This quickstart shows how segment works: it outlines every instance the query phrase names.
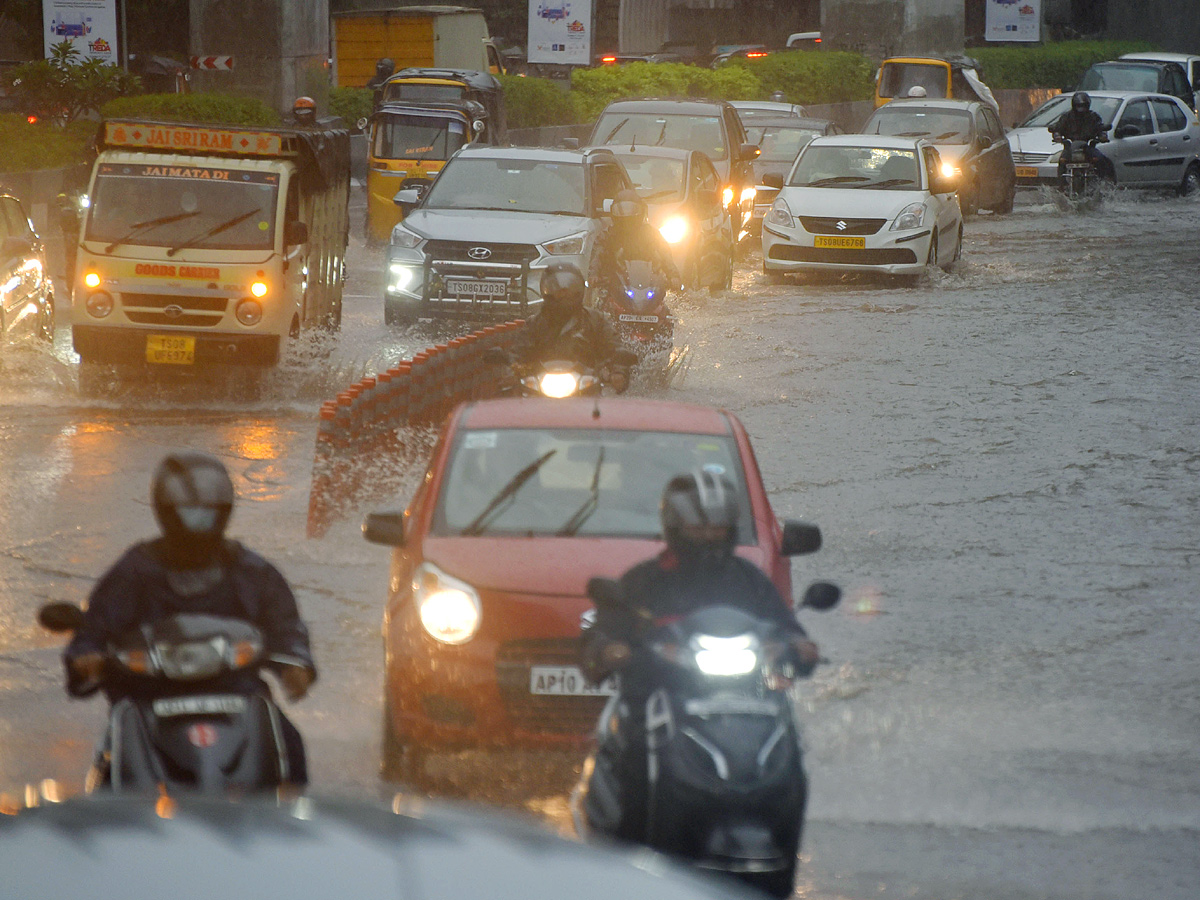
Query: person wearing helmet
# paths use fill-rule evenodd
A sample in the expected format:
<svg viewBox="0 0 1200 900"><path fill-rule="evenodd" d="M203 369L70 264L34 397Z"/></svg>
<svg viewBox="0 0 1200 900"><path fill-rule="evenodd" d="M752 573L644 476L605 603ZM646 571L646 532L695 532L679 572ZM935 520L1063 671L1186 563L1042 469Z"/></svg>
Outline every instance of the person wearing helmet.
<svg viewBox="0 0 1200 900"><path fill-rule="evenodd" d="M146 687L105 675L104 653L111 639L134 627L181 613L203 613L247 620L263 633L265 655L290 702L302 699L317 676L306 627L300 617L294 595L281 573L261 556L224 536L234 503L234 488L224 464L209 454L191 451L169 453L160 463L152 479L151 499L161 536L132 545L100 579L90 593L83 623L63 652L69 695L86 698L101 688L111 702L146 691ZM293 783L304 784L308 780L303 745L297 728L281 714ZM248 676L234 689L270 693L267 683L257 676Z"/></svg>
<svg viewBox="0 0 1200 900"><path fill-rule="evenodd" d="M597 275L596 279L601 301L624 290L621 279L626 260L649 260L663 284L678 288L682 280L669 247L659 231L648 222L646 202L634 190L624 189L615 194L609 213L610 223L600 238L595 264Z"/></svg>
<svg viewBox="0 0 1200 900"><path fill-rule="evenodd" d="M906 96L909 98L926 98L928 95L926 88L920 85L914 85L908 89Z"/></svg>
<svg viewBox="0 0 1200 900"><path fill-rule="evenodd" d="M316 124L316 106L315 102L311 97L305 96L301 96L295 100L293 107L293 118L294 124L300 127L314 127Z"/></svg>
<svg viewBox="0 0 1200 900"><path fill-rule="evenodd" d="M771 93L770 98L771 102L786 102L786 93L782 90L776 90Z"/></svg>
<svg viewBox="0 0 1200 900"><path fill-rule="evenodd" d="M1072 96L1070 109L1053 120L1047 127L1057 141L1078 141L1085 142L1085 152L1102 174L1109 174L1111 167L1107 159L1095 147L1093 142L1106 142L1108 127L1097 113L1091 109L1091 98L1086 92L1077 91ZM1066 161L1064 153L1059 158L1058 173L1060 180L1065 172Z"/></svg>
<svg viewBox="0 0 1200 900"><path fill-rule="evenodd" d="M597 372L613 366L612 361L620 346L618 338L608 318L598 311L585 306L586 283L578 267L568 262L555 262L544 268L540 279L541 307L530 319L520 333L512 351L514 367L519 373L551 360L570 360L587 369ZM609 376L614 387L622 391L627 383L627 373L616 366Z"/></svg>
<svg viewBox="0 0 1200 900"><path fill-rule="evenodd" d="M366 87L373 91L373 110L377 110L382 101L384 86L395 70L395 64L393 60L385 57L377 61L375 75L366 83Z"/></svg>
<svg viewBox="0 0 1200 900"><path fill-rule="evenodd" d="M581 646L584 676L598 684L615 671L621 671L620 696L630 709L644 709L649 695L650 673L643 658L633 655L632 645L648 619L657 621L685 616L708 606L725 605L737 606L758 618L777 623L791 641L793 661L798 674L809 674L819 660L819 653L770 579L757 566L735 554L742 508L737 492L730 480L703 467L671 479L664 489L659 509L666 548L656 557L632 567L619 581L619 592L627 602L619 608L602 605L582 631ZM642 840L646 775L645 742L632 735L624 743L626 756L615 763L622 770L621 820L615 836L630 841ZM642 609L648 616L630 612Z"/></svg>

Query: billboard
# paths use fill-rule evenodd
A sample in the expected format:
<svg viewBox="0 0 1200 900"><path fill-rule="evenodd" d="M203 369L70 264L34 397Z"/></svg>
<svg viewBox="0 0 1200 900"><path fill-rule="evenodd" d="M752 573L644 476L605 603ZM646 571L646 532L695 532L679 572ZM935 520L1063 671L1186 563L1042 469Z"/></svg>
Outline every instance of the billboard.
<svg viewBox="0 0 1200 900"><path fill-rule="evenodd" d="M1042 0L987 0L985 24L985 39L989 41L1013 41L1036 42L1040 40L1040 32Z"/></svg>
<svg viewBox="0 0 1200 900"><path fill-rule="evenodd" d="M592 0L529 0L528 52L527 56L529 63L546 63L590 65L592 53Z"/></svg>
<svg viewBox="0 0 1200 900"><path fill-rule="evenodd" d="M52 55L51 47L66 40L71 42L84 60L97 59L107 63L117 63L118 32L116 10L116 0L43 0L44 38L44 51L47 59Z"/></svg>

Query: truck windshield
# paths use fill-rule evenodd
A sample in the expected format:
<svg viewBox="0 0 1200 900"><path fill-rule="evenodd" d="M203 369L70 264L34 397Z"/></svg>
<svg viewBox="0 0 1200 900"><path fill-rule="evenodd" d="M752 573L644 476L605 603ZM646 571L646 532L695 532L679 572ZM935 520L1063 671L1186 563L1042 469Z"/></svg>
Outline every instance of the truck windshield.
<svg viewBox="0 0 1200 900"><path fill-rule="evenodd" d="M94 183L84 239L110 242L110 247L127 244L169 247L183 245L207 249L271 249L273 242L279 176L272 172L162 164L127 164L101 163ZM196 237L249 211L243 220L201 239Z"/></svg>
<svg viewBox="0 0 1200 900"><path fill-rule="evenodd" d="M424 207L428 209L467 209L575 215L585 215L586 194L583 164L530 159L466 158L460 155L448 163L430 189Z"/></svg>
<svg viewBox="0 0 1200 900"><path fill-rule="evenodd" d="M374 129L373 156L378 159L446 160L466 143L466 127L464 121L437 116L408 115L396 115L382 118Z"/></svg>

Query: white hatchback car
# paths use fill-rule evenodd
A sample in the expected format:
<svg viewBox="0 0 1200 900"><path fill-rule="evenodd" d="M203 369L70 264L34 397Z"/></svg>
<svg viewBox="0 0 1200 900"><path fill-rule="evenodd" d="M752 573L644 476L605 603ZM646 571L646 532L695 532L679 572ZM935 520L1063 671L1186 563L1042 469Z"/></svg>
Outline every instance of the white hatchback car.
<svg viewBox="0 0 1200 900"><path fill-rule="evenodd" d="M853 134L814 138L800 153L763 223L763 272L771 283L781 283L785 275L814 270L885 273L892 275L916 275L929 264L949 268L962 252L962 217L956 192L957 182L944 175L937 148L922 140L890 136Z"/></svg>

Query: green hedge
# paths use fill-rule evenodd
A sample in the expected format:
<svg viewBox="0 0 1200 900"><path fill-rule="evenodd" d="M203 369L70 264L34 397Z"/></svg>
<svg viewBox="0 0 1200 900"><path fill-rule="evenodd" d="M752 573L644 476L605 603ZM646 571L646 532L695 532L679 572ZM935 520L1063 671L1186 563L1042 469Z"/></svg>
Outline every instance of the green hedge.
<svg viewBox="0 0 1200 900"><path fill-rule="evenodd" d="M727 99L750 99L762 96L762 87L757 77L746 67L739 65L724 66L716 70L675 63L637 63L618 66L578 69L572 72L571 81L576 110L581 121L593 120L610 101L628 97L701 97Z"/></svg>
<svg viewBox="0 0 1200 900"><path fill-rule="evenodd" d="M776 90L783 91L788 102L803 104L824 104L871 99L874 94L874 77L875 67L867 57L854 52L809 50L776 52L762 58L733 61L726 65L742 65L755 75L761 86L759 95L748 99L765 99Z"/></svg>
<svg viewBox="0 0 1200 900"><path fill-rule="evenodd" d="M373 91L367 88L347 87L332 87L329 92L329 110L331 115L341 117L348 128L353 128L355 124L360 118L369 117L373 110Z"/></svg>
<svg viewBox="0 0 1200 900"><path fill-rule="evenodd" d="M110 101L101 108L101 115L107 118L114 117L140 118L165 121L252 126L273 126L281 124L281 118L277 111L260 100L253 98L213 93L176 94L168 93L123 97Z"/></svg>
<svg viewBox="0 0 1200 900"><path fill-rule="evenodd" d="M5 150L0 156L0 172L16 172L59 167L79 163L86 159L85 150L89 140L96 134L97 128L95 121L77 120L63 127L57 125L40 123L30 124L22 114L0 114L0 144Z"/></svg>
<svg viewBox="0 0 1200 900"><path fill-rule="evenodd" d="M1074 41L1026 46L1005 46L972 48L965 51L980 63L982 79L993 89L1066 88L1076 84L1088 67L1094 63L1115 59L1125 53L1155 50L1152 44L1136 41Z"/></svg>
<svg viewBox="0 0 1200 900"><path fill-rule="evenodd" d="M543 78L497 75L503 87L508 129L515 129L570 124L578 121L575 108L571 94L563 90L551 80Z"/></svg>

